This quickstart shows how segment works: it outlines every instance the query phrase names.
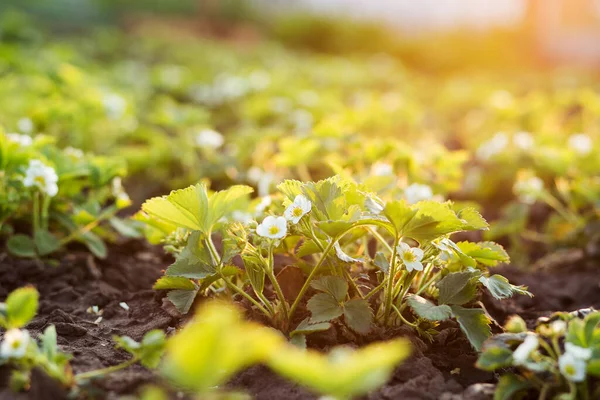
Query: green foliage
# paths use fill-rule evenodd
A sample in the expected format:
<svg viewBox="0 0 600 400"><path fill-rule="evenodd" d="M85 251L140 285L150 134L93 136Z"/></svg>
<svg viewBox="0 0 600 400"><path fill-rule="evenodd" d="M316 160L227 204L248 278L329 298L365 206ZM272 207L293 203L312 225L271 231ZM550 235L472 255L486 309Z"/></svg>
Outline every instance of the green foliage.
<svg viewBox="0 0 600 400"><path fill-rule="evenodd" d="M141 342L138 342L127 336L114 337L114 341L117 343L117 347L122 348L132 355L135 360L139 360L141 364L148 368L157 368L163 354L166 341L164 332L161 330L152 330L144 335Z"/></svg>
<svg viewBox="0 0 600 400"><path fill-rule="evenodd" d="M38 309L38 302L39 294L35 288L31 287L23 287L25 288L20 288L10 293L5 302L0 309L0 326L6 329L25 327L33 318L36 314Z"/></svg>

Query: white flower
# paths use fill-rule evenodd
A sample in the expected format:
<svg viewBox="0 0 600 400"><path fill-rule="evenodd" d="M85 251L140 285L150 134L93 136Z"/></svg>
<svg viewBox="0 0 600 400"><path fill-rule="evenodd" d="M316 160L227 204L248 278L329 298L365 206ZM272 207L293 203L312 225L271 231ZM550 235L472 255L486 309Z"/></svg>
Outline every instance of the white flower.
<svg viewBox="0 0 600 400"><path fill-rule="evenodd" d="M566 332L567 326L566 322L562 320L554 320L550 325L551 330L554 335L562 335Z"/></svg>
<svg viewBox="0 0 600 400"><path fill-rule="evenodd" d="M274 239L280 239L286 236L287 230L287 222L285 218L281 217L267 216L262 223L257 226L256 231L257 234L263 237Z"/></svg>
<svg viewBox="0 0 600 400"><path fill-rule="evenodd" d="M196 135L195 140L197 146L210 149L217 149L224 145L224 139L223 135L216 131L211 129L203 129Z"/></svg>
<svg viewBox="0 0 600 400"><path fill-rule="evenodd" d="M433 191L429 186L424 184L414 183L405 188L404 193L406 199L409 204L413 204L423 200L431 199L433 196Z"/></svg>
<svg viewBox="0 0 600 400"><path fill-rule="evenodd" d="M287 207L284 213L286 220L290 221L294 224L297 224L302 217L312 210L312 203L303 195L297 195L294 200L294 202Z"/></svg>
<svg viewBox="0 0 600 400"><path fill-rule="evenodd" d="M583 133L574 134L569 137L568 142L569 147L581 155L585 155L589 154L592 150L593 145L592 140L589 136Z"/></svg>
<svg viewBox="0 0 600 400"><path fill-rule="evenodd" d="M125 208L131 204L131 200L129 196L124 189L122 185L122 181L121 177L117 177L113 178L112 183L112 193L117 201L117 206L120 208Z"/></svg>
<svg viewBox="0 0 600 400"><path fill-rule="evenodd" d="M375 162L371 167L371 175L376 176L388 176L393 175L393 167L391 164L380 162Z"/></svg>
<svg viewBox="0 0 600 400"><path fill-rule="evenodd" d="M43 192L52 197L56 195L58 191L58 177L55 171L52 167L46 165L39 160L30 160L23 183L27 187L31 187L36 186Z"/></svg>
<svg viewBox="0 0 600 400"><path fill-rule="evenodd" d="M33 140L30 136L26 135L22 135L17 133L9 133L5 135L9 141L19 144L19 146L24 147L32 146Z"/></svg>
<svg viewBox="0 0 600 400"><path fill-rule="evenodd" d="M528 204L532 204L537 198L544 188L544 183L539 177L534 176L523 179L520 179L514 184L513 189L514 193L518 195L521 201Z"/></svg>
<svg viewBox="0 0 600 400"><path fill-rule="evenodd" d="M345 253L342 249L338 241L334 245L337 257L341 260L348 263L358 262L362 262L362 260L360 259L354 258Z"/></svg>
<svg viewBox="0 0 600 400"><path fill-rule="evenodd" d="M592 356L592 350L589 348L584 348L573 344L568 342L565 342L565 352L570 354L574 357L578 359L586 361L589 360Z"/></svg>
<svg viewBox="0 0 600 400"><path fill-rule="evenodd" d="M14 329L10 329L5 333L4 338L0 347L0 356L3 358L21 358L25 355L29 342L30 338L29 334L26 330Z"/></svg>
<svg viewBox="0 0 600 400"><path fill-rule="evenodd" d="M22 118L17 121L17 126L20 132L26 133L29 134L33 132L34 126L33 121L29 118Z"/></svg>
<svg viewBox="0 0 600 400"><path fill-rule="evenodd" d="M267 207L271 205L272 201L271 197L269 196L264 196L256 207L255 210L255 214L258 215L262 215Z"/></svg>
<svg viewBox="0 0 600 400"><path fill-rule="evenodd" d="M245 225L246 224L250 223L253 219L252 214L238 210L234 210L231 215L232 219Z"/></svg>
<svg viewBox="0 0 600 400"><path fill-rule="evenodd" d="M397 248L398 254L406 267L408 272L412 272L414 270L419 271L423 271L423 264L421 263L424 253L422 249L410 246L406 243L400 242Z"/></svg>
<svg viewBox="0 0 600 400"><path fill-rule="evenodd" d="M517 132L513 137L513 143L514 143L516 147L520 148L522 150L527 150L531 149L534 145L534 141L533 137L529 132L521 131L522 132Z"/></svg>
<svg viewBox="0 0 600 400"><path fill-rule="evenodd" d="M84 153L82 150L72 147L69 146L64 149L64 152L65 154L73 159L80 159L84 157Z"/></svg>
<svg viewBox="0 0 600 400"><path fill-rule="evenodd" d="M482 160L487 160L500 153L505 149L508 144L508 138L506 134L502 132L498 132L500 133L495 134L491 139L481 144L476 151L476 157Z"/></svg>
<svg viewBox="0 0 600 400"><path fill-rule="evenodd" d="M585 361L576 357L572 353L567 352L559 357L559 368L563 376L567 379L572 382L581 382L585 380L586 374L586 365Z"/></svg>
<svg viewBox="0 0 600 400"><path fill-rule="evenodd" d="M537 336L533 334L528 334L525 339L516 349L513 353L513 360L516 365L521 365L525 363L529 357L531 353L537 349L539 345L539 341Z"/></svg>
<svg viewBox="0 0 600 400"><path fill-rule="evenodd" d="M446 238L445 238L437 242L432 243L441 251L439 256L442 261L448 261L452 259L454 255L454 250L456 246L450 239Z"/></svg>
<svg viewBox="0 0 600 400"><path fill-rule="evenodd" d="M378 215L384 210L385 206L385 205L382 200L378 198L375 196L368 196L365 200L365 207L373 214Z"/></svg>
<svg viewBox="0 0 600 400"><path fill-rule="evenodd" d="M127 103L125 99L121 96L117 94L113 93L109 93L103 97L102 102L106 113L109 118L113 119L117 119L123 116L127 107Z"/></svg>
<svg viewBox="0 0 600 400"><path fill-rule="evenodd" d="M302 109L297 109L291 113L290 118L295 127L296 132L301 133L305 133L311 130L313 126L314 119L312 113L306 110Z"/></svg>

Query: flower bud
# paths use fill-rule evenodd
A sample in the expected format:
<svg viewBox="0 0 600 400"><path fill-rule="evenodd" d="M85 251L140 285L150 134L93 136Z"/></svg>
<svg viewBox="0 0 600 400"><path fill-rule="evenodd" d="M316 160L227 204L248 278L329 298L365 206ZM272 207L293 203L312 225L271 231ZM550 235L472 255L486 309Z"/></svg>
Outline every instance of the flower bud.
<svg viewBox="0 0 600 400"><path fill-rule="evenodd" d="M521 317L517 315L512 315L514 316L509 317L505 325L505 328L508 332L513 333L518 333L525 332L527 331L527 327L526 323Z"/></svg>

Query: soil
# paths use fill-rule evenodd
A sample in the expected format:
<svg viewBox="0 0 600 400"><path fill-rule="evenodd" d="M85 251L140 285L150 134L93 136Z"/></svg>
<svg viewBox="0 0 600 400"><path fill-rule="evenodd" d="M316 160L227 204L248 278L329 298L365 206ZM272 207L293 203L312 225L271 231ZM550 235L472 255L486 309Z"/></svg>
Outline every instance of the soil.
<svg viewBox="0 0 600 400"><path fill-rule="evenodd" d="M151 289L153 283L172 260L164 255L160 247L153 247L139 241L130 241L111 248L107 260L94 259L82 249L73 249L55 266L41 264L31 260L15 259L5 255L0 256L0 299L5 298L10 291L27 284L34 285L40 292L40 312L27 328L35 337L50 324L56 325L61 349L73 355L71 365L76 373L113 365L129 359L126 352L114 349L113 335L127 335L138 341L148 330L161 329L171 333L184 320L170 305L163 294ZM397 369L388 383L364 399L416 399L477 400L491 399L497 376L474 368L477 356L455 322L446 320L439 328L440 332L431 344L415 336L410 330L401 328L391 331L376 330L361 342L376 341L399 335L408 337L413 344L413 355ZM587 307L600 308L600 280L597 262L571 256L570 258L555 260L531 272L512 267L503 267L495 271L506 276L512 283L527 285L535 297L529 298L522 296L500 302L486 295L481 299L489 313L501 324L510 315L518 313L532 326L539 316L547 316L556 311L570 311ZM317 399L317 395L276 375L263 366L255 366L237 375L228 384L229 388L250 393L257 399ZM87 389L85 398L116 399L124 395L135 394L147 383L160 384L160 378L138 364L97 382ZM15 394L7 389L8 370L0 368L0 399L66 399L66 393L40 373L36 373L31 389L27 393ZM309 337L309 346L326 350L336 343L351 343L346 337L338 330ZM102 321L95 322L98 316L87 311L94 304L102 310ZM120 306L121 301L130 306L128 311Z"/></svg>

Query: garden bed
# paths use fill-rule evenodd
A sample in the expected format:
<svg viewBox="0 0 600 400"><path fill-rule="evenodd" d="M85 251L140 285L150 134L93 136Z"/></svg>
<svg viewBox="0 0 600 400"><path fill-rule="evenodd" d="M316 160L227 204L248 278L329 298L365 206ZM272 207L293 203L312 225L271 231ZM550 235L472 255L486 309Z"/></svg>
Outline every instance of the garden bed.
<svg viewBox="0 0 600 400"><path fill-rule="evenodd" d="M56 326L60 349L73 355L71 365L76 373L116 364L129 358L126 352L114 349L113 335L127 335L139 341L151 329L162 329L169 333L185 321L161 292L152 291L152 285L162 274L162 270L173 261L160 248L133 240L119 246L112 247L106 260L95 259L86 252L72 251L60 261L60 266L42 265L35 261L5 257L0 263L0 297L5 298L10 291L28 284L34 285L41 294L39 314L27 327L35 336L51 323ZM413 356L396 369L391 380L383 387L369 395L368 399L488 399L497 376L474 367L477 356L455 321L444 321L432 344L422 340L406 327L393 330L376 329L361 340L361 344L398 336L409 337L413 345ZM520 314L531 327L539 316L547 316L556 311L571 311L587 307L600 308L600 291L596 260L585 260L581 254L572 254L531 271L511 267L497 268L514 283L526 285L535 297L518 296L508 300L498 301L485 294L481 299L488 312L501 324L512 314ZM306 399L318 396L276 375L263 366L255 366L239 374L230 381L228 388L246 391L259 399ZM97 394L98 398L114 399L126 394L134 394L147 383L161 384L158 376L138 364L97 382L88 394ZM32 389L27 393L16 395L3 388L0 398L55 399L67 396L53 381L39 377L32 380ZM347 344L349 340L334 329L309 337L309 346L325 351L338 344ZM100 317L88 309L96 305L102 311L102 321L94 322ZM4 370L1 377L4 387L7 375ZM126 303L128 311L119 304Z"/></svg>

